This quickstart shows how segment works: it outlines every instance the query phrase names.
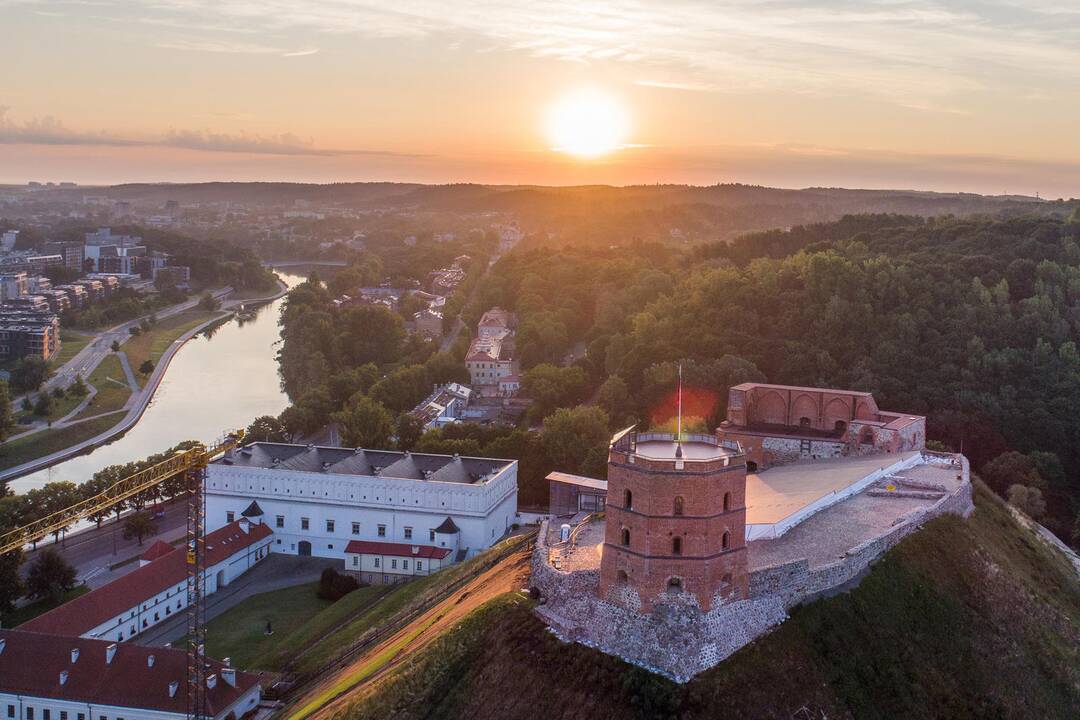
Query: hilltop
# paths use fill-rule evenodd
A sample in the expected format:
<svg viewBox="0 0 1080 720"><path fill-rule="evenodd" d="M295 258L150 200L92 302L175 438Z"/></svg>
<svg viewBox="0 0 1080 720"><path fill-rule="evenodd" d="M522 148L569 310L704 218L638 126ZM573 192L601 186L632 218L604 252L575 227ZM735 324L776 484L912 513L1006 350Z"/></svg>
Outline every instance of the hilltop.
<svg viewBox="0 0 1080 720"><path fill-rule="evenodd" d="M803 718L1076 717L1080 712L1080 577L1065 556L1047 543L981 483L976 488L976 513L968 520L942 516L908 538L879 562L854 590L795 609L790 619L773 632L684 686L677 685L594 650L558 641L532 613L532 600L516 592L493 599L377 681L354 690L345 709L331 713L338 720L373 718L595 718Z"/></svg>

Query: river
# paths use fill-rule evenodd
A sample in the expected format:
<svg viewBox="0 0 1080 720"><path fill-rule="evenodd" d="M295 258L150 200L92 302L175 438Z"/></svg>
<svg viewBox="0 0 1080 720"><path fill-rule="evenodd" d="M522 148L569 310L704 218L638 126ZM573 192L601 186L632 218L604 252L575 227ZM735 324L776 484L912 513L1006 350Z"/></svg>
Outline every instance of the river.
<svg viewBox="0 0 1080 720"><path fill-rule="evenodd" d="M48 468L8 482L9 487L18 494L54 481L83 482L105 466L139 460L189 439L212 441L230 430L246 427L257 415L278 415L290 402L280 387L275 343L280 340L279 313L284 297L258 309L256 317L242 323L234 319L216 329L210 337L200 334L190 340L176 353L144 414L136 425L122 437L85 455L75 457ZM279 277L290 287L304 280L302 276L278 271Z"/></svg>

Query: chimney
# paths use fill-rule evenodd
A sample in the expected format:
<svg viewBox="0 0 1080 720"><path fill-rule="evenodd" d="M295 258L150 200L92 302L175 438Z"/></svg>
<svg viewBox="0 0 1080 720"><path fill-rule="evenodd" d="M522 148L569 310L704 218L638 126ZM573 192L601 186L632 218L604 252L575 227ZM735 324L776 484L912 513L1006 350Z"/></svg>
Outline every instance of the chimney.
<svg viewBox="0 0 1080 720"><path fill-rule="evenodd" d="M59 682L61 686L65 685L68 678L69 674L67 670L62 670L59 675Z"/></svg>
<svg viewBox="0 0 1080 720"><path fill-rule="evenodd" d="M168 687L169 693L169 698L175 697L177 691L179 686L179 682L177 681L170 682Z"/></svg>
<svg viewBox="0 0 1080 720"><path fill-rule="evenodd" d="M222 680L232 687L237 687L237 672L235 668L223 668L221 671Z"/></svg>
<svg viewBox="0 0 1080 720"><path fill-rule="evenodd" d="M147 656L147 667L151 669L154 665L155 659L155 655L151 654Z"/></svg>
<svg viewBox="0 0 1080 720"><path fill-rule="evenodd" d="M106 664L111 664L112 661L117 651L117 643L113 643L108 645L106 649Z"/></svg>
<svg viewBox="0 0 1080 720"><path fill-rule="evenodd" d="M77 662L80 652L79 648L71 648L71 663L73 664Z"/></svg>
<svg viewBox="0 0 1080 720"><path fill-rule="evenodd" d="M211 690L215 688L217 683L217 674L209 674L206 679L206 687Z"/></svg>

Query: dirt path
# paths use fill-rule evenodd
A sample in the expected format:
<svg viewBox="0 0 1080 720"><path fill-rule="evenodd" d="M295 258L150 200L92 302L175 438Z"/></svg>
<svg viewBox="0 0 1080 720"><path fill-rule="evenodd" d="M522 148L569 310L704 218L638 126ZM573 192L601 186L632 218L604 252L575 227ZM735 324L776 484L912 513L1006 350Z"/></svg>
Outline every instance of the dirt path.
<svg viewBox="0 0 1080 720"><path fill-rule="evenodd" d="M522 549L509 556L439 602L394 634L384 640L346 667L332 674L293 705L293 709L285 716L292 720L307 718L328 718L369 688L389 670L414 655L479 606L501 594L518 590L527 586L530 554L529 549Z"/></svg>

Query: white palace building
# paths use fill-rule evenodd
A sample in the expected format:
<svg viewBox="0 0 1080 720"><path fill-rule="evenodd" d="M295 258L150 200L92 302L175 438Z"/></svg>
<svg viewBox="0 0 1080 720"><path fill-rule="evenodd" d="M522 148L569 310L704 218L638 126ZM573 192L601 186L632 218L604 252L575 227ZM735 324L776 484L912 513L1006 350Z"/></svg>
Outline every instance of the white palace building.
<svg viewBox="0 0 1080 720"><path fill-rule="evenodd" d="M207 528L212 530L244 517L266 524L273 530L272 552L339 558L348 562L351 555L367 554L376 548L385 559L378 566L400 568L394 557L428 558L419 575L433 569L430 559L440 559L439 565L462 560L490 547L512 527L517 511L517 461L389 451L257 442L231 452L209 465L206 483ZM402 563L408 574L417 574L414 564ZM366 562L375 563L357 556L358 568ZM405 578L388 578L374 581L392 582Z"/></svg>

